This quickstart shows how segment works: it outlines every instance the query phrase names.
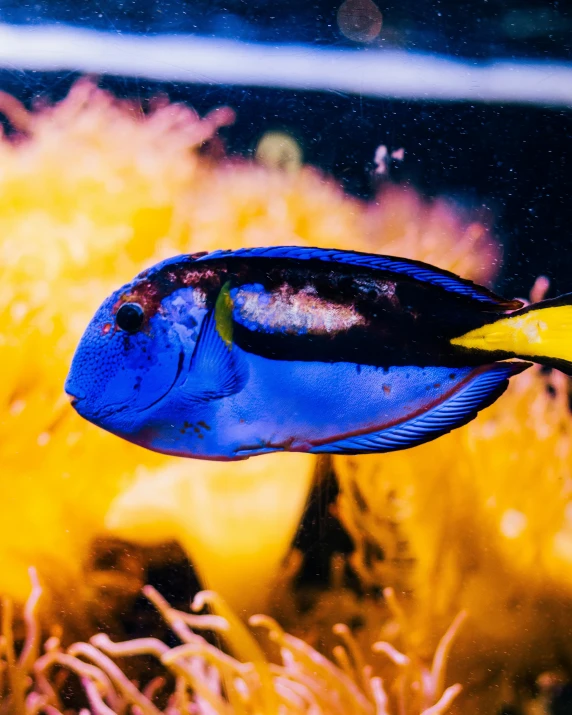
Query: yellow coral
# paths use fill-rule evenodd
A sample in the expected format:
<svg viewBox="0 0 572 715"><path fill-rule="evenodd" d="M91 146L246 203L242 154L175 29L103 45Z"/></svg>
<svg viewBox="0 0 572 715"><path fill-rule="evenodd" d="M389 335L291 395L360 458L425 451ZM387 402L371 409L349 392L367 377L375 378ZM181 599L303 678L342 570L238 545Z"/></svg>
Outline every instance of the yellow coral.
<svg viewBox="0 0 572 715"><path fill-rule="evenodd" d="M202 120L188 107L162 102L145 115L135 103L121 102L83 81L60 104L29 114L5 100L2 105L29 136L0 142L0 342L3 380L0 385L2 480L0 484L0 592L22 601L27 590L27 566L36 564L55 595L60 594L67 613L90 596L90 584L83 573L91 540L105 533L105 518L112 501L133 483L135 473L154 474L159 491L164 469L166 485L174 472L188 471L191 484L210 468L180 464L171 459L145 452L85 423L72 412L62 395L62 384L77 340L99 302L112 290L145 267L169 255L189 251L262 244L296 243L404 253L462 269L467 276L491 278L490 241L481 224L466 227L447 203L426 204L412 191L393 191L380 198L379 209L353 199L309 167L290 174L243 162L215 161L198 153L197 148L233 117L228 109L217 109ZM268 539L264 518L259 533L250 521L252 537L274 552L269 561L260 557L260 572L280 558L297 517L291 509L285 517L282 539ZM224 522L217 525L219 550L232 543L234 530L225 531ZM301 510L308 481L302 478L291 503ZM231 602L234 586L225 591L223 569L210 575ZM271 462L276 476L289 468L279 455ZM258 474L255 461L240 469Z"/></svg>
<svg viewBox="0 0 572 715"><path fill-rule="evenodd" d="M104 532L104 518L112 499L128 485L139 466L156 470L175 461L133 447L85 423L70 410L61 389L76 342L99 302L112 290L147 265L178 252L259 242L299 241L325 243L330 229L335 242L354 227L353 203L310 171L295 180L254 167L217 168L194 151L229 116L220 110L201 120L190 110L178 105L163 105L146 117L130 103L121 103L87 83L80 83L61 104L28 117L29 138L13 143L4 138L0 144L0 341L2 348L3 379L0 388L3 477L0 487L0 592L24 600L28 564L36 563L57 593L64 594L67 611L86 598L82 573L90 540ZM328 217L313 221L314 214Z"/></svg>
<svg viewBox="0 0 572 715"><path fill-rule="evenodd" d="M134 104L122 103L82 82L63 103L25 117L26 139L0 141L0 341L3 372L0 394L3 476L0 487L0 592L23 602L28 590L27 567L36 563L58 609L70 612L93 597L93 582L84 574L91 540L110 531L145 544L175 538L185 547L204 581L219 590L236 609L260 607L266 598L303 509L314 462L300 455L277 455L228 466L181 461L145 452L85 423L72 412L62 395L62 385L75 343L100 300L145 266L175 253L245 245L302 243L392 253L428 261L487 284L494 277L501 254L482 221L466 220L450 202L425 202L411 189L389 187L370 205L346 196L337 186L308 167L287 173L244 162L210 159L196 150L231 114L220 109L202 120L182 105L162 104L145 116ZM367 586L394 586L403 596L410 618L409 642L427 659L459 608L470 612L452 673L477 683L485 671L496 686L498 674L534 673L555 664L558 652L571 653L565 635L572 625L569 614L572 589L571 425L564 378L534 370L516 378L505 396L470 425L434 443L399 454L335 459L342 489L337 511L358 547L352 562ZM486 702L492 708L500 696L489 688ZM330 626L338 618L331 608L325 619Z"/></svg>
<svg viewBox="0 0 572 715"><path fill-rule="evenodd" d="M572 654L568 639L572 621L572 421L568 405L567 379L559 373L546 376L536 367L513 380L507 393L473 422L439 440L408 451L360 458L336 458L336 467L341 487L338 513L358 546L352 563L368 585L392 585L409 596L408 607L412 621L411 638L430 650L441 628L461 607L468 610L469 620L459 646L456 676L487 684L490 712L502 697L497 685L502 679L538 673L544 668L557 666L562 653Z"/></svg>
<svg viewBox="0 0 572 715"><path fill-rule="evenodd" d="M106 517L106 527L117 536L133 542L154 545L176 540L188 553L204 584L209 588L230 593L235 608L248 611L269 605L270 589L277 580L283 556L288 550L297 527L313 475L314 461L309 455L288 454L284 455L266 455L232 465L218 462L186 462L182 460L156 470L140 469L132 486L121 493L112 503Z"/></svg>
<svg viewBox="0 0 572 715"><path fill-rule="evenodd" d="M366 207L364 217L368 239L372 247L378 252L419 260L438 266L487 286L495 277L498 271L502 254L500 245L490 234L486 213L481 217L469 214L447 199L439 198L432 202L427 202L413 188L390 186Z"/></svg>

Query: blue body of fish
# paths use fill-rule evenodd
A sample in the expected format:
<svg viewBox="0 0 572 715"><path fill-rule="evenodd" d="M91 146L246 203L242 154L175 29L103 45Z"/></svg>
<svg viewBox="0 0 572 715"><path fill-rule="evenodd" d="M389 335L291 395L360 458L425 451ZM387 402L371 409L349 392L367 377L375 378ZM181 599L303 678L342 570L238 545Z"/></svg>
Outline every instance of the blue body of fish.
<svg viewBox="0 0 572 715"><path fill-rule="evenodd" d="M527 363L504 360L515 356L466 350L453 346L450 339L509 314L521 306L444 271L415 261L349 252L291 247L274 247L181 256L160 263L111 295L98 310L79 344L65 387L81 416L126 439L155 451L196 458L231 460L274 451L345 453L380 452L415 446L465 423L502 393L510 376L527 368Z"/></svg>

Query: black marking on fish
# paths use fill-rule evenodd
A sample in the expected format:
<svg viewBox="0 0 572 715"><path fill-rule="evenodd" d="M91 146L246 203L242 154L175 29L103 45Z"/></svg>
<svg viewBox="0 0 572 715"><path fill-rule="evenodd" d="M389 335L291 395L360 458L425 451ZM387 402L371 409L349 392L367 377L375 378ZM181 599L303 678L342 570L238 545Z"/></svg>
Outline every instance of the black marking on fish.
<svg viewBox="0 0 572 715"><path fill-rule="evenodd" d="M149 409L161 401L172 388L176 383L182 371L183 366L185 357L185 353L181 350L179 353L177 370L174 378L172 383L167 392L162 395L150 404L145 407L144 411Z"/></svg>
<svg viewBox="0 0 572 715"><path fill-rule="evenodd" d="M137 302L143 307L147 322L159 310L164 299L180 289L191 288L201 292L207 309L212 308L223 285L228 282L231 288L249 284L260 284L270 296L286 291L295 298L300 293L300 306L304 302L302 296L315 295L320 302L321 309L327 312L329 303L333 312L348 307L359 319L345 329L318 332L288 331L288 323L281 326L274 314L271 322L258 307L256 315L245 324L234 323L233 340L241 349L272 359L331 362L342 361L385 368L409 365L424 366L439 365L455 367L482 363L482 356L450 345L451 339L488 323L501 312L502 308L481 303L469 296L447 291L438 286L403 275L362 265L282 258L244 257L228 255L197 261L196 255L181 258L141 274L124 292L116 303L115 310L124 302ZM276 325L276 330L269 332L269 324Z"/></svg>

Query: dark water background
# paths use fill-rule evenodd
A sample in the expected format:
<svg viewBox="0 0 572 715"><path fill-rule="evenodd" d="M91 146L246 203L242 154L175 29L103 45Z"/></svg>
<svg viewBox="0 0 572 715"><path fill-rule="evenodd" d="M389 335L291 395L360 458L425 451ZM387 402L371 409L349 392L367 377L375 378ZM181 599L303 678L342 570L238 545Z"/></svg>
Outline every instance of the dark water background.
<svg viewBox="0 0 572 715"><path fill-rule="evenodd" d="M572 291L572 111L533 107L382 100L337 93L308 92L210 85L187 85L151 82L145 80L103 77L99 83L121 96L147 98L164 91L174 100L187 102L201 113L225 103L237 110L237 122L224 132L229 153L251 153L260 137L267 129L283 129L293 134L302 145L306 161L337 177L347 191L367 199L376 192L372 176L374 150L381 143L393 148L406 147L405 160L393 174L393 180L412 183L428 196L446 194L468 207L488 206L495 220L495 232L505 246L505 262L497 288L508 296L526 296L537 275L546 274L552 281L551 295ZM0 72L0 86L28 103L40 95L58 99L64 96L78 75Z"/></svg>
<svg viewBox="0 0 572 715"><path fill-rule="evenodd" d="M338 178L348 192L370 198L375 190L371 171L375 147L384 143L391 149L406 148L405 160L392 179L411 183L428 195L446 194L469 206L488 206L494 216L496 232L505 246L505 264L497 288L508 295L526 296L536 276L543 273L552 280L552 294L572 291L572 111L528 106L428 102L376 99L341 93L173 83L103 76L100 83L121 96L147 98L161 92L195 107L201 113L223 103L237 109L237 123L225 132L229 152L250 153L266 129L283 129L293 134L303 147L305 160ZM187 33L257 42L300 42L319 46L360 48L341 34L336 18L339 0L52 0L24 3L20 0L0 1L0 21L24 24L65 23L116 33ZM372 46L445 54L469 61L497 59L572 60L572 1L521 0L401 0L376 2L383 15L383 28ZM0 86L29 104L37 96L55 99L63 98L77 75L23 72L0 70Z"/></svg>

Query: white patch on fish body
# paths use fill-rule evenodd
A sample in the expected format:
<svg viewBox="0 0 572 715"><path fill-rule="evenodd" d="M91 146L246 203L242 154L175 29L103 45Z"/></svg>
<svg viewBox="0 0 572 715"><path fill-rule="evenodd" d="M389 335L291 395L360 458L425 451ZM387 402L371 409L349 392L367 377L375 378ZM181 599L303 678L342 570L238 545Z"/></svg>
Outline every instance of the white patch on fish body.
<svg viewBox="0 0 572 715"><path fill-rule="evenodd" d="M184 344L189 342L196 343L198 336L200 325L206 312L206 294L202 290L191 288L183 288L164 299L161 308L162 313L172 322L173 326L183 341Z"/></svg>
<svg viewBox="0 0 572 715"><path fill-rule="evenodd" d="M285 284L271 292L266 291L260 283L240 287L231 291L234 307L235 320L248 327L266 332L283 332L289 334L307 333L312 334L328 334L344 332L352 327L366 324L366 319L351 305L337 304L319 297L314 286L308 286L297 291Z"/></svg>

